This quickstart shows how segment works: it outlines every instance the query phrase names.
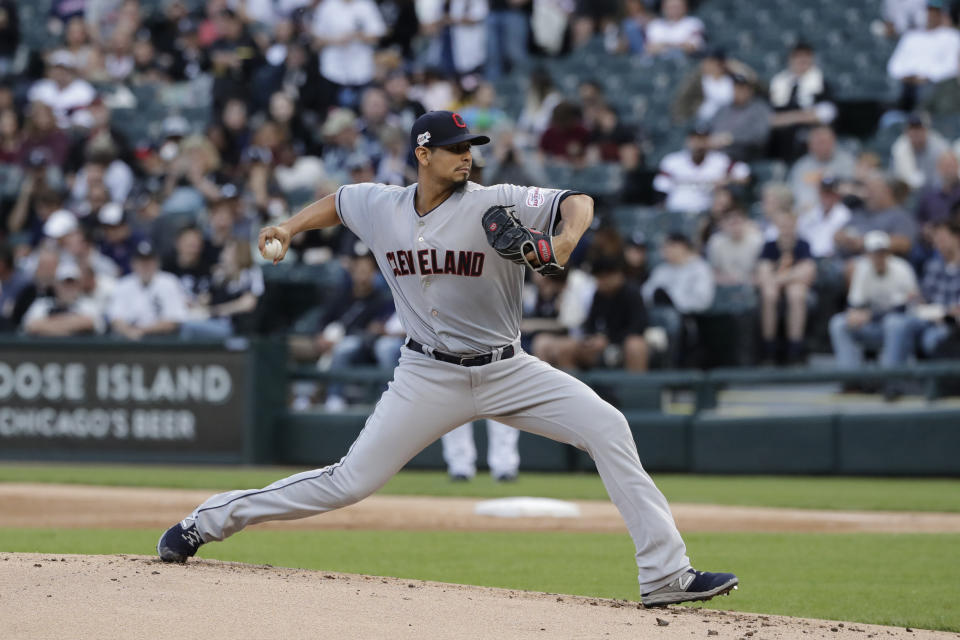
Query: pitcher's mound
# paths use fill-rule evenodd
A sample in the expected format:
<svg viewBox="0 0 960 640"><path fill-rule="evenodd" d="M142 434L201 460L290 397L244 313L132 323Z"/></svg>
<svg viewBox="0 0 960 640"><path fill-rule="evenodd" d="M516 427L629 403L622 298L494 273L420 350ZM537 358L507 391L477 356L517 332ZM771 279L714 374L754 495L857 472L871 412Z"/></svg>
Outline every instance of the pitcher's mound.
<svg viewBox="0 0 960 640"><path fill-rule="evenodd" d="M163 564L154 558L139 556L96 556L0 553L0 638L34 639L45 638L150 640L175 638L214 640L323 638L358 639L468 639L649 638L665 639L716 636L719 640L738 638L857 638L949 638L953 634L760 615L722 612L680 607L644 610L632 602L397 579L198 560L182 565Z"/></svg>

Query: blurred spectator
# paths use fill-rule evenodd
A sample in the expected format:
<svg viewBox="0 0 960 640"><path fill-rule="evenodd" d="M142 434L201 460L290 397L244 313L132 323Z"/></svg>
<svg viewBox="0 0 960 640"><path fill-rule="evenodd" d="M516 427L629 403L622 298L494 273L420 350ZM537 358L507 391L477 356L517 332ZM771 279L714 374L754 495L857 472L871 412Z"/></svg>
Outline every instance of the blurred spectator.
<svg viewBox="0 0 960 640"><path fill-rule="evenodd" d="M28 106L25 127L25 137L21 151L21 165L33 168L53 168L59 174L68 157L70 142L66 133L57 127L53 111L50 105L40 102L33 102Z"/></svg>
<svg viewBox="0 0 960 640"><path fill-rule="evenodd" d="M621 47L630 55L642 55L645 51L646 31L653 17L643 0L626 0L624 4L624 16L620 24L624 42Z"/></svg>
<svg viewBox="0 0 960 640"><path fill-rule="evenodd" d="M596 286L583 287L581 283L592 279L581 271L574 269L565 269L560 275L547 278L536 273L524 287L523 296L523 316L521 322L521 339L524 349L542 358L544 353L553 353L558 339L564 339L577 333L586 318Z"/></svg>
<svg viewBox="0 0 960 640"><path fill-rule="evenodd" d="M119 267L109 258L105 256L94 246L89 237L90 232L79 226L73 214L62 210L53 214L45 225L44 230L50 238L55 239L57 245L61 251L61 260L71 261L80 266L88 265L99 275L110 277L116 277L119 273Z"/></svg>
<svg viewBox="0 0 960 640"><path fill-rule="evenodd" d="M615 109L606 104L601 104L589 110L588 128L590 132L587 150L587 161L592 164L597 163L619 163L624 170L633 170L641 165L642 156L637 129L621 122Z"/></svg>
<svg viewBox="0 0 960 640"><path fill-rule="evenodd" d="M416 119L425 113L424 105L410 97L410 81L402 71L395 71L389 75L384 86L388 100L391 119L396 120L396 126L405 132L409 132Z"/></svg>
<svg viewBox="0 0 960 640"><path fill-rule="evenodd" d="M211 256L215 255L219 261L219 254L232 237L240 235L240 198L241 194L237 186L232 183L226 183L219 188L214 198L208 201L208 213L205 228L206 243L210 245L212 249L205 249L205 255Z"/></svg>
<svg viewBox="0 0 960 640"><path fill-rule="evenodd" d="M362 134L372 140L379 140L383 131L390 123L389 103L385 90L378 86L371 86L364 90L361 97L359 127Z"/></svg>
<svg viewBox="0 0 960 640"><path fill-rule="evenodd" d="M57 124L62 129L70 128L72 119L78 116L96 97L96 91L90 83L76 76L76 60L73 54L63 48L50 53L48 60L48 78L36 81L29 89L28 98L30 102L40 102L47 105L53 110Z"/></svg>
<svg viewBox="0 0 960 640"><path fill-rule="evenodd" d="M24 141L24 135L21 129L19 116L15 109L6 108L0 111L0 165L14 165L19 162Z"/></svg>
<svg viewBox="0 0 960 640"><path fill-rule="evenodd" d="M503 128L510 125L510 119L504 111L496 106L496 93L493 85L488 82L481 82L474 92L472 98L459 112L471 131L490 135L497 133Z"/></svg>
<svg viewBox="0 0 960 640"><path fill-rule="evenodd" d="M893 328L902 324L897 314L918 296L916 277L910 263L890 253L891 242L888 235L881 231L873 231L866 235L864 243L866 254L855 260L848 299L849 310L836 315L830 321L829 328L832 346L837 360L837 367L842 370L854 370L862 367L865 349L878 349L880 366L889 367L896 365L896 340L892 339Z"/></svg>
<svg viewBox="0 0 960 640"><path fill-rule="evenodd" d="M60 261L60 252L50 247L41 247L30 256L32 265L32 276L27 284L23 286L17 296L11 312L10 319L13 327L19 327L26 312L36 299L54 296L54 287L56 280L56 274ZM31 268L23 268L24 276L29 275Z"/></svg>
<svg viewBox="0 0 960 640"><path fill-rule="evenodd" d="M23 318L23 331L31 336L61 337L103 332L105 328L103 317L95 303L82 295L80 283L81 270L72 262L61 262L57 268L53 296L39 298L32 303Z"/></svg>
<svg viewBox="0 0 960 640"><path fill-rule="evenodd" d="M63 200L60 194L44 185L35 172L31 172L26 175L21 186L21 190L7 220L7 228L11 234L21 232L29 235L28 244L33 247L40 243L44 237L43 228L47 221L53 213L61 208Z"/></svg>
<svg viewBox="0 0 960 640"><path fill-rule="evenodd" d="M338 88L338 101L341 105L354 106L359 100L358 91L372 81L374 76L373 44L387 32L380 11L373 0L324 0L314 11L311 32L314 38L314 46L320 50L320 68L322 76Z"/></svg>
<svg viewBox="0 0 960 640"><path fill-rule="evenodd" d="M705 255L714 272L714 278L717 285L752 285L761 251L764 246L763 236L757 227L740 208L733 208L724 215L719 230L711 236L706 245Z"/></svg>
<svg viewBox="0 0 960 640"><path fill-rule="evenodd" d="M563 52L570 18L577 6L577 2L573 0L533 0L533 5L531 19L531 31L535 45L548 55L555 56ZM592 24L590 24L587 36L592 35Z"/></svg>
<svg viewBox="0 0 960 640"><path fill-rule="evenodd" d="M131 340L140 340L147 336L175 333L187 316L186 300L177 278L171 274L159 270L159 262L150 242L142 242L138 247L132 262L133 273L118 280L107 314L113 332Z"/></svg>
<svg viewBox="0 0 960 640"><path fill-rule="evenodd" d="M785 183L771 181L764 184L762 188L760 206L762 217L760 221L763 228L765 240L775 239L777 234L776 229L776 221L781 213L794 211L795 202L792 191L789 186Z"/></svg>
<svg viewBox="0 0 960 640"><path fill-rule="evenodd" d="M658 173L653 183L654 189L667 195L666 204L667 210L693 214L700 213L710 208L714 189L732 182L737 183L745 182L750 176L749 167L743 163L733 161L723 152L709 150L709 130L701 125L690 130L686 139L686 149L668 154L661 161Z"/></svg>
<svg viewBox="0 0 960 640"><path fill-rule="evenodd" d="M677 93L671 108L671 113L675 122L682 123L694 118L699 122L708 123L719 110L731 104L734 98L734 84L731 73L749 77L753 74L751 69L739 61L728 59L724 50L717 48L709 50L695 70L686 76Z"/></svg>
<svg viewBox="0 0 960 640"><path fill-rule="evenodd" d="M0 77L13 76L16 53L20 44L20 28L17 4L12 0L3 0L0 4Z"/></svg>
<svg viewBox="0 0 960 640"><path fill-rule="evenodd" d="M947 141L938 133L930 128L929 118L926 114L915 113L910 115L905 131L896 139L891 150L891 168L893 176L905 182L912 190L935 184L937 173L936 167L938 159L949 147Z"/></svg>
<svg viewBox="0 0 960 640"><path fill-rule="evenodd" d="M920 289L921 297L907 313L890 315L884 323L885 353L888 365L903 365L914 352L915 345L919 345L921 354L928 357L935 355L940 345L956 332L957 323L960 318L960 226L946 222L935 224L934 243L937 254L926 263ZM896 385L891 391L895 394L901 389Z"/></svg>
<svg viewBox="0 0 960 640"><path fill-rule="evenodd" d="M509 73L527 59L529 20L529 11L532 0L490 0L490 11L486 22L487 36L487 53L486 76L491 81L495 81L505 74Z"/></svg>
<svg viewBox="0 0 960 640"><path fill-rule="evenodd" d="M601 256L592 261L591 270L596 282L596 289L590 309L582 328L583 338L546 336L536 342L535 353L546 361L560 368L566 369L604 367L623 368L630 371L646 371L648 363L648 350L643 335L647 327L647 321L643 298L639 285L627 279L622 257Z"/></svg>
<svg viewBox="0 0 960 640"><path fill-rule="evenodd" d="M763 342L763 360L769 363L776 361L778 351L777 336L781 315L781 304L785 305L784 317L787 343L786 359L788 363L797 363L802 360L804 348L803 342L806 325L808 295L816 275L816 266L812 258L809 243L797 237L797 218L793 213L783 212L778 215L776 222L778 237L763 246L757 270L757 281L761 296L761 335Z"/></svg>
<svg viewBox="0 0 960 640"><path fill-rule="evenodd" d="M221 252L218 264L214 268L208 296L204 296L202 307L205 317L193 318L184 321L180 327L180 336L187 339L221 339L237 333L249 333L253 328L253 314L264 291L263 275L260 267L253 262L250 241L235 238L228 241Z"/></svg>
<svg viewBox="0 0 960 640"><path fill-rule="evenodd" d="M650 55L691 54L696 52L703 47L705 36L705 27L699 18L687 15L687 0L662 0L662 17L652 20L647 27L646 36L646 52Z"/></svg>
<svg viewBox="0 0 960 640"><path fill-rule="evenodd" d="M119 268L121 276L130 273L132 256L138 244L147 239L133 232L128 223L126 214L121 204L110 202L103 205L96 214L100 227L101 236L99 246L100 253L115 263Z"/></svg>
<svg viewBox="0 0 960 640"><path fill-rule="evenodd" d="M819 124L830 125L837 116L837 108L831 100L830 88L822 71L816 64L812 46L801 41L793 47L790 53L787 69L778 73L771 79L769 92L771 105L775 112L771 123L772 129L770 155L791 163L803 154L806 137L810 127Z"/></svg>
<svg viewBox="0 0 960 640"><path fill-rule="evenodd" d="M928 183L927 187L919 194L914 215L916 222L920 225L921 237L928 246L932 243L933 233L933 224L948 220L952 210L960 201L960 163L954 152L950 150L945 150L938 156L936 164L936 178Z"/></svg>
<svg viewBox="0 0 960 640"><path fill-rule="evenodd" d="M360 156L375 160L379 159L381 151L377 142L363 136L360 132L357 119L353 112L345 108L339 108L330 112L322 129L322 133L327 143L324 149L323 159L328 176L343 184L347 183L349 170L347 165L348 159L352 156Z"/></svg>
<svg viewBox="0 0 960 640"><path fill-rule="evenodd" d="M511 184L540 184L546 180L530 153L520 146L515 133L509 130L504 130L493 139L492 152L487 156L488 170L488 184L495 184L506 183Z"/></svg>
<svg viewBox="0 0 960 640"><path fill-rule="evenodd" d="M102 98L98 96L87 109L88 118L82 118L83 122L77 122L72 133L73 141L65 167L70 173L80 169L89 154L97 150L108 150L136 173L140 173L140 168L137 164L133 149L126 135L117 127L111 125L111 112Z"/></svg>
<svg viewBox="0 0 960 640"><path fill-rule="evenodd" d="M710 124L711 129L710 144L711 148L724 151L734 160L747 161L760 157L765 151L770 132L771 110L763 98L757 97L753 81L747 77L736 73L732 77L734 85L733 101L717 111Z"/></svg>
<svg viewBox="0 0 960 640"><path fill-rule="evenodd" d="M960 35L949 23L943 0L927 0L927 19L925 28L908 31L902 36L888 62L887 71L890 77L900 81L903 87L898 107L904 111L912 111L934 84L958 76L958 59L960 59Z"/></svg>
<svg viewBox="0 0 960 640"><path fill-rule="evenodd" d="M573 48L578 48L586 44L595 34L599 33L616 35L616 28L615 21L620 11L620 2L616 0L576 0L573 13L574 17L570 30ZM613 52L608 45L607 50Z"/></svg>
<svg viewBox="0 0 960 640"><path fill-rule="evenodd" d="M481 71L487 59L487 27L486 23L489 13L488 0L448 0L447 18L450 28L450 37L454 69L460 76Z"/></svg>
<svg viewBox="0 0 960 640"><path fill-rule="evenodd" d="M71 18L67 21L64 33L64 48L73 55L79 77L88 78L94 71L92 65L95 61L95 46L90 37L87 27L82 16L78 15Z"/></svg>
<svg viewBox="0 0 960 640"><path fill-rule="evenodd" d="M923 30L926 26L928 0L884 0L881 12L886 36L891 37L899 36L916 29Z"/></svg>
<svg viewBox="0 0 960 640"><path fill-rule="evenodd" d="M865 207L854 212L848 225L841 229L835 236L835 246L844 258L864 252L865 235L871 231L884 231L887 235L889 244L888 249L894 253L905 256L909 254L916 235L916 223L912 217L900 207L894 195L893 184L884 175L877 173L868 178L865 185L866 192Z"/></svg>
<svg viewBox="0 0 960 640"><path fill-rule="evenodd" d="M372 254L367 253L349 259L349 284L330 300L330 305L317 323L317 331L312 340L313 354L321 359L321 367L337 369L364 362L371 362L382 354L373 348L377 337L384 333L384 323L394 310L389 293L376 285L378 270ZM332 385L327 394L326 409L339 410L346 406L343 389L340 385ZM391 367L395 365L394 361L376 363L382 367Z"/></svg>
<svg viewBox="0 0 960 640"><path fill-rule="evenodd" d="M259 49L244 24L232 9L224 8L216 16L216 22L218 37L210 47L211 72L214 78L213 91L213 108L219 110L230 97L245 97L255 70L264 63Z"/></svg>
<svg viewBox="0 0 960 640"><path fill-rule="evenodd" d="M244 153L250 145L252 136L247 105L245 99L238 97L233 97L225 101L220 112L220 123L223 127L225 146L221 151L221 160L229 165L238 165L244 157Z"/></svg>
<svg viewBox="0 0 960 640"><path fill-rule="evenodd" d="M715 283L712 270L707 262L696 253L690 239L681 233L670 233L661 246L662 262L655 267L642 288L645 305L649 311L649 324L662 327L667 331L671 365L681 365L684 353L684 343L689 341L685 336L685 316L706 311L713 303L715 292Z"/></svg>
<svg viewBox="0 0 960 640"><path fill-rule="evenodd" d="M116 156L117 151L108 140L102 138L96 143L88 147L85 162L74 178L70 193L70 203L81 216L85 217L95 212L82 205L88 199L92 185L101 185L106 188L111 202L124 203L134 186L134 175L132 169Z"/></svg>
<svg viewBox="0 0 960 640"><path fill-rule="evenodd" d="M219 251L204 238L203 232L197 225L186 225L177 232L174 249L162 259L162 270L175 276L179 280L181 288L185 295L188 307L203 307L209 303L213 266L218 261Z"/></svg>
<svg viewBox="0 0 960 640"><path fill-rule="evenodd" d="M517 120L517 130L521 135L519 142L521 146L532 148L536 146L542 134L549 126L554 109L563 101L563 94L557 90L548 71L542 67L538 67L531 72L523 108Z"/></svg>
<svg viewBox="0 0 960 640"><path fill-rule="evenodd" d="M586 149L590 135L583 122L583 116L581 108L572 102L561 102L554 109L550 125L544 132L540 139L539 148L550 160L567 162L577 165L582 164L585 159Z"/></svg>
<svg viewBox="0 0 960 640"><path fill-rule="evenodd" d="M797 213L802 214L817 204L819 196L819 185L824 176L830 176L840 181L848 180L854 176L855 159L850 153L837 147L835 134L829 126L819 124L810 130L807 142L808 153L796 161L789 173L788 180L793 191Z"/></svg>
<svg viewBox="0 0 960 640"><path fill-rule="evenodd" d="M816 259L833 257L835 252L835 237L838 231L847 226L852 215L838 191L838 182L830 176L825 176L820 183L818 204L799 216L797 223L797 234L809 243L811 255Z"/></svg>
<svg viewBox="0 0 960 640"><path fill-rule="evenodd" d="M15 316L18 298L30 284L29 278L18 269L15 263L13 251L6 244L0 244L0 332L11 331L19 325L20 318Z"/></svg>

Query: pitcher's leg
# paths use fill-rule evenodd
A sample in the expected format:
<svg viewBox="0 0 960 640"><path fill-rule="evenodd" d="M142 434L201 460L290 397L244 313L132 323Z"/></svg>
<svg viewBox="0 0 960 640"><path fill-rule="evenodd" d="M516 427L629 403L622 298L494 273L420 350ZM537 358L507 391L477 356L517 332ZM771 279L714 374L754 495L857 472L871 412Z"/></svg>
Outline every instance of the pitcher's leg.
<svg viewBox="0 0 960 640"><path fill-rule="evenodd" d="M515 479L518 473L520 461L518 450L518 442L519 434L518 430L495 420L487 419L488 449L487 461L494 478L500 480L510 480Z"/></svg>
<svg viewBox="0 0 960 640"><path fill-rule="evenodd" d="M296 519L346 506L362 499L378 489L412 457L451 428L472 419L473 405L462 400L470 395L469 378L436 369L431 363L409 356L402 359L395 376L347 454L337 463L321 469L304 472L278 481L262 489L230 492L212 496L192 513L203 541L221 540L251 524L273 520Z"/></svg>
<svg viewBox="0 0 960 640"><path fill-rule="evenodd" d="M448 473L453 479L473 478L476 473L476 459L477 455L472 423L466 423L442 436L441 441L443 457L447 467Z"/></svg>
<svg viewBox="0 0 960 640"><path fill-rule="evenodd" d="M521 353L513 365L512 375L501 376L485 391L482 411L513 427L573 445L586 451L593 459L610 497L621 513L635 544L639 583L644 594L667 584L690 567L684 544L665 498L642 467L633 437L625 418L617 409L604 401L587 385L533 357ZM516 383L518 379L537 381L534 388Z"/></svg>

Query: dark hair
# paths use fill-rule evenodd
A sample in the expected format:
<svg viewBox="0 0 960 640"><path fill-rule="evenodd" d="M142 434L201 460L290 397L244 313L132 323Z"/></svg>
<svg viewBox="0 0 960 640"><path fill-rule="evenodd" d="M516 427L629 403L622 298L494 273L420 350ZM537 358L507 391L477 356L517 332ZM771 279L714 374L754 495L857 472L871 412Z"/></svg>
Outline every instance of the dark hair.
<svg viewBox="0 0 960 640"><path fill-rule="evenodd" d="M178 229L176 234L177 238L181 237L184 234L190 232L195 232L199 233L203 236L203 231L197 224L193 223L186 223Z"/></svg>
<svg viewBox="0 0 960 640"><path fill-rule="evenodd" d="M791 54L798 53L806 53L813 54L814 50L813 46L809 42L803 41L799 41L791 48Z"/></svg>
<svg viewBox="0 0 960 640"><path fill-rule="evenodd" d="M12 269L14 265L14 258L12 249L8 245L4 244L0 244L0 265L2 265L9 269Z"/></svg>
<svg viewBox="0 0 960 640"><path fill-rule="evenodd" d="M614 273L624 273L626 266L622 256L616 255L599 255L593 259L591 266L591 274L595 276Z"/></svg>
<svg viewBox="0 0 960 640"><path fill-rule="evenodd" d="M664 243L673 243L685 245L688 249L693 249L693 245L691 239L684 233L679 231L675 231L668 234L665 238Z"/></svg>

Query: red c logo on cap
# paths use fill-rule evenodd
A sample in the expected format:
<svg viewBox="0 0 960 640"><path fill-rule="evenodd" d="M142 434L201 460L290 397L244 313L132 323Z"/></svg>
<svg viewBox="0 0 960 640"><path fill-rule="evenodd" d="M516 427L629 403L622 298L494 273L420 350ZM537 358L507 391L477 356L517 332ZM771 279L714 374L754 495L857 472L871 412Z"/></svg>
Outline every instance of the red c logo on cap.
<svg viewBox="0 0 960 640"><path fill-rule="evenodd" d="M457 113L452 113L452 118L456 126L460 128L466 128L467 126L460 115Z"/></svg>

